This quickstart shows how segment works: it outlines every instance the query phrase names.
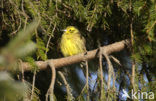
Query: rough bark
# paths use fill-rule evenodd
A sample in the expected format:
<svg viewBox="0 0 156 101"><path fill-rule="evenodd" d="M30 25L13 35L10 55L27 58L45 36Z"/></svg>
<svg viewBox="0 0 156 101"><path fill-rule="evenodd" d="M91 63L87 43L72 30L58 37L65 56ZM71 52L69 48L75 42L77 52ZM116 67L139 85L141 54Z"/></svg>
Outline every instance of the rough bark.
<svg viewBox="0 0 156 101"><path fill-rule="evenodd" d="M65 66L73 64L80 62L84 60L84 54L86 53L81 53L83 54L73 55L75 56L66 57L55 59L50 59L46 61L36 61L36 65L41 69L46 69L48 65L48 62L53 62L55 68L59 68ZM130 46L130 40L126 39L127 40L123 40L119 42L116 42L112 44L105 46L101 47L102 51L106 51L104 52L109 55L110 54L114 52L118 52L124 49L128 46ZM99 49L95 49L95 50L88 51L86 55L85 54L85 59L88 60L90 60L96 57L98 57L99 53ZM23 62L21 66L22 66L25 71L31 70L31 65L30 67L29 63Z"/></svg>

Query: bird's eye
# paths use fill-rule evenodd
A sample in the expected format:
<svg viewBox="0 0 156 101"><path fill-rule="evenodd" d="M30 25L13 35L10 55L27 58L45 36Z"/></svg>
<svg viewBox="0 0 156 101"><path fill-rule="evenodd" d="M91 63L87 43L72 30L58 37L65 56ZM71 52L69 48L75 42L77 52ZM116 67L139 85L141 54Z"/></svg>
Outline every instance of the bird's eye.
<svg viewBox="0 0 156 101"><path fill-rule="evenodd" d="M73 30L69 29L70 32Z"/></svg>

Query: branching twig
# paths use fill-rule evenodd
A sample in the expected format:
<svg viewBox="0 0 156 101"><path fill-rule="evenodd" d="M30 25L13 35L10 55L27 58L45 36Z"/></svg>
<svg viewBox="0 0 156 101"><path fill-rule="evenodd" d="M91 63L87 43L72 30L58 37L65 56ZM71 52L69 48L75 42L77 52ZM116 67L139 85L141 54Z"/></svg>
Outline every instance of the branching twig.
<svg viewBox="0 0 156 101"><path fill-rule="evenodd" d="M107 101L111 100L109 98L110 93L110 89L111 85L110 87L111 82L111 78L114 73L114 70L111 62L107 53L106 54L104 50L103 53L104 57L105 56L108 66L108 75L107 88ZM115 81L113 81L113 85L115 85ZM114 78L113 77L113 79L114 79Z"/></svg>
<svg viewBox="0 0 156 101"><path fill-rule="evenodd" d="M56 72L53 62L48 62L49 65L52 71L51 82L48 90L46 94L46 101L48 101L48 95L50 97L50 101L54 101L54 91L53 93L54 87L56 76Z"/></svg>

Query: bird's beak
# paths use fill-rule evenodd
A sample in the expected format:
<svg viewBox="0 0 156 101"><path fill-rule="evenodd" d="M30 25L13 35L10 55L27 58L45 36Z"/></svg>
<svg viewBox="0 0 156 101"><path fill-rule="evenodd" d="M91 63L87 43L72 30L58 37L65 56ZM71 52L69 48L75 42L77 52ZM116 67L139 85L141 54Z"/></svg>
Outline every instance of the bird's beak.
<svg viewBox="0 0 156 101"><path fill-rule="evenodd" d="M62 30L60 30L66 32L68 30L64 29Z"/></svg>

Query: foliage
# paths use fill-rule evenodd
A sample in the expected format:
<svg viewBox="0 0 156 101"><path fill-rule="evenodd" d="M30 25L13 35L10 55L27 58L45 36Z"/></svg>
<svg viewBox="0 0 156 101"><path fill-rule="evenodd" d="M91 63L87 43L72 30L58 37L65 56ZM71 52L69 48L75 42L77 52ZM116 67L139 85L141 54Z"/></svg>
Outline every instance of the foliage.
<svg viewBox="0 0 156 101"><path fill-rule="evenodd" d="M1 69L12 70L12 71L15 70L22 69L19 64L20 64L21 60L19 63L19 58L21 58L21 59L26 56L33 52L36 48L36 44L30 40L31 37L34 30L35 29L36 29L39 23L39 20L35 19L37 20L33 22L24 29L17 34L17 36L12 39L8 44L8 45L1 49L0 58L0 63ZM1 93L0 100L15 101L25 100L27 99L27 95L29 95L29 88L27 84L23 81L22 83L12 80L14 79L6 72L0 72L0 89ZM37 96L35 96L36 98L37 100ZM34 64L33 67L35 67Z"/></svg>
<svg viewBox="0 0 156 101"><path fill-rule="evenodd" d="M37 60L45 60L53 58L57 58L62 57L59 48L59 41L62 34L61 30L70 25L74 25L79 29L86 40L88 50L97 48L100 46L115 42L120 40L129 38L133 41L131 49L125 53L124 52L117 55L115 54L120 60L124 67L120 70L116 64L113 64L115 73L118 79L116 79L116 83L119 87L119 93L125 86L130 90L130 79L126 73L121 71L127 71L131 74L131 65L130 61L136 61L136 84L138 90L140 82L144 88L145 87L144 83L148 85L147 89L153 89L149 87L151 87L155 84L155 80L156 62L155 64L156 56L156 1L154 0L1 0L0 11L1 11L0 16L0 50L0 69L8 69L12 70L13 68L17 69L18 65L18 60L26 60L34 67L34 71L39 70L34 63ZM100 81L98 76L97 79L98 85L95 84L95 88L90 91L91 99L95 94L98 100L100 97ZM62 90L62 94L56 92L56 99L59 100L65 99L65 91L59 86L55 87ZM75 89L72 92L76 98L79 95L79 97L81 100L86 98L84 94L79 94L80 92ZM79 73L73 71L72 75L76 75L78 78L72 81L76 82L83 81L84 76L80 78ZM108 67L103 61L103 66L104 74L104 79L107 78L108 71ZM82 88L83 83L81 84L77 84L71 81L67 82L72 86L74 86L78 89ZM146 76L147 80L143 82L138 80L139 76L138 75ZM113 93L109 93L110 99L118 99L113 96ZM107 87L101 89L104 91L104 95L108 95L106 91ZM97 71L89 71L92 72L98 75ZM41 90L45 90L46 87L41 87ZM43 74L40 79L45 79ZM129 82L122 83L125 79ZM36 53L31 53L35 50L36 48ZM35 20L33 23L34 18L39 20ZM40 85L39 82L36 86ZM44 83L48 83L48 81ZM41 93L41 95L45 95ZM64 94L64 98L62 97Z"/></svg>
<svg viewBox="0 0 156 101"><path fill-rule="evenodd" d="M14 101L21 100L24 95L25 92L27 92L26 90L26 86L23 85L25 84L18 82L14 81L12 77L6 72L0 72L0 100L3 101L5 100L10 101Z"/></svg>

